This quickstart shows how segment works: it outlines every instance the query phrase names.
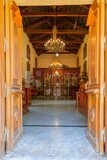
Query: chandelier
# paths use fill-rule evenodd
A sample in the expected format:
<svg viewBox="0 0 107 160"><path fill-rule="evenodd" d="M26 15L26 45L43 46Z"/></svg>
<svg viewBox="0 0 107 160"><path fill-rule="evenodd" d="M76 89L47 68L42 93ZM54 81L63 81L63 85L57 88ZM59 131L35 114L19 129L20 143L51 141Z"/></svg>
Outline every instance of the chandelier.
<svg viewBox="0 0 107 160"><path fill-rule="evenodd" d="M62 63L61 63L56 60L54 62L50 64L50 68L53 69L58 69L62 68Z"/></svg>
<svg viewBox="0 0 107 160"><path fill-rule="evenodd" d="M65 43L59 39L57 38L57 34L58 30L57 32L56 21L56 17L55 19L56 15L54 18L54 26L52 30L53 36L53 38L52 38L45 43L44 45L46 50L48 50L50 52L60 52L64 51L65 47ZM55 8L56 10L56 7Z"/></svg>

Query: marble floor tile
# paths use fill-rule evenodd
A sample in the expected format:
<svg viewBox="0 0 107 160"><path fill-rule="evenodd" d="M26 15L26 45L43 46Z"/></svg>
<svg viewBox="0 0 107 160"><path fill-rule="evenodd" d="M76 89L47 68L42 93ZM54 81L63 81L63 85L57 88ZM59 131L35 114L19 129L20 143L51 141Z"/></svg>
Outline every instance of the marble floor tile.
<svg viewBox="0 0 107 160"><path fill-rule="evenodd" d="M95 152L87 139L86 135L87 129L87 121L86 117L79 113L77 109L74 101L68 100L70 101L64 100L34 100L29 108L29 112L25 115L23 120L24 126L24 132L23 136L19 142L17 144L12 152L6 155L3 159L4 160L106 160L107 158L103 156L99 156L99 154Z"/></svg>

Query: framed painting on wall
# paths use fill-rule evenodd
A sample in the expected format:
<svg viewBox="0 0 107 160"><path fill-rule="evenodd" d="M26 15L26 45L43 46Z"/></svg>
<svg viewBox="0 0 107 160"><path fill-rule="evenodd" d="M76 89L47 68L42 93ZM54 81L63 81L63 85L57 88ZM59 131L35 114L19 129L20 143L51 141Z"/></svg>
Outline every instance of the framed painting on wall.
<svg viewBox="0 0 107 160"><path fill-rule="evenodd" d="M30 48L28 44L27 47L27 57L30 61Z"/></svg>
<svg viewBox="0 0 107 160"><path fill-rule="evenodd" d="M85 43L83 49L83 58L84 60L87 56L87 43Z"/></svg>
<svg viewBox="0 0 107 160"><path fill-rule="evenodd" d="M35 68L37 68L37 57L35 57Z"/></svg>
<svg viewBox="0 0 107 160"><path fill-rule="evenodd" d="M31 63L27 62L27 71L30 71L30 64Z"/></svg>
<svg viewBox="0 0 107 160"><path fill-rule="evenodd" d="M77 57L77 68L79 68L79 57Z"/></svg>
<svg viewBox="0 0 107 160"><path fill-rule="evenodd" d="M42 75L42 74L41 70L37 70L36 73L36 77L41 77Z"/></svg>
<svg viewBox="0 0 107 160"><path fill-rule="evenodd" d="M87 73L87 61L84 61L83 66L83 71Z"/></svg>

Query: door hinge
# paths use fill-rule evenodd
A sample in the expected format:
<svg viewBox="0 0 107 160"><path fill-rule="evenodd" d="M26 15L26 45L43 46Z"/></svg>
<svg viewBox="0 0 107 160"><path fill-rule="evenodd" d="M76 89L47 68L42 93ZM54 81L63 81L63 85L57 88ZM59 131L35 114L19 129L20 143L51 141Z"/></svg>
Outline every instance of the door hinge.
<svg viewBox="0 0 107 160"><path fill-rule="evenodd" d="M4 88L4 96L7 97L7 96L10 92L10 89L8 85L6 84L8 83L5 83Z"/></svg>
<svg viewBox="0 0 107 160"><path fill-rule="evenodd" d="M106 133L105 128L101 130L100 133L100 140L104 142L106 141Z"/></svg>
<svg viewBox="0 0 107 160"><path fill-rule="evenodd" d="M6 45L7 47L6 37L4 37L4 53L6 53Z"/></svg>
<svg viewBox="0 0 107 160"><path fill-rule="evenodd" d="M7 84L5 82L4 89L4 95L6 98L7 94Z"/></svg>
<svg viewBox="0 0 107 160"><path fill-rule="evenodd" d="M104 98L106 93L106 88L104 84L103 92Z"/></svg>
<svg viewBox="0 0 107 160"><path fill-rule="evenodd" d="M4 135L4 141L7 141L8 137L8 130L5 126Z"/></svg>
<svg viewBox="0 0 107 160"><path fill-rule="evenodd" d="M3 0L3 5L5 6L7 1L8 0Z"/></svg>
<svg viewBox="0 0 107 160"><path fill-rule="evenodd" d="M104 49L106 52L107 43L106 39L107 39L105 35L104 40Z"/></svg>
<svg viewBox="0 0 107 160"><path fill-rule="evenodd" d="M105 98L106 91L106 87L105 82L101 87L101 94L105 95L104 96Z"/></svg>

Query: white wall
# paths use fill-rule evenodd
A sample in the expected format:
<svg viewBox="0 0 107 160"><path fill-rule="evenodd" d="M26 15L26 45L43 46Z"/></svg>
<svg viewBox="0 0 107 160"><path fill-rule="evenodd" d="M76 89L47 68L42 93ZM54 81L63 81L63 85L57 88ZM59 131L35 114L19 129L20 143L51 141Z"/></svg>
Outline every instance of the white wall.
<svg viewBox="0 0 107 160"><path fill-rule="evenodd" d="M23 52L22 59L22 66L23 70L22 73L23 77L25 77L25 73L27 70L27 63L29 60L30 66L30 70L32 73L33 69L34 67L35 69L35 57L37 57L36 53L32 46L29 42L29 40L26 34L23 32L22 35L22 54ZM30 61L27 57L27 45L31 46L30 47Z"/></svg>
<svg viewBox="0 0 107 160"><path fill-rule="evenodd" d="M55 55L56 54L43 54L39 56L38 57L38 66L36 67L41 68L48 68L49 67L51 63L55 61L55 59L57 59ZM63 64L67 65L68 67L72 67L73 68L77 67L77 56L76 55L64 54L60 55L59 53L58 61L62 63Z"/></svg>
<svg viewBox="0 0 107 160"><path fill-rule="evenodd" d="M30 71L32 72L35 67L35 57L37 57L37 68L48 68L52 62L54 62L56 58L56 55L54 54L43 54L39 56L37 56L37 55L31 44L30 45L29 40L26 34L23 31L22 36L22 41L23 57L23 61L22 59L23 65L23 77L25 77L25 71L27 71L27 61L31 62L30 63ZM84 43L81 46L77 55L71 54L72 55L68 54L62 54L60 55L59 53L58 61L62 63L63 64L67 65L68 67L75 68L77 67L77 57L79 57L79 65L81 69L80 71L82 72L83 70L83 64L86 59L87 63L87 72L88 70L88 35L86 35L84 39ZM83 61L83 48L85 43L87 43L87 56ZM27 44L29 44L30 48L31 57L30 61L28 60L27 55Z"/></svg>

